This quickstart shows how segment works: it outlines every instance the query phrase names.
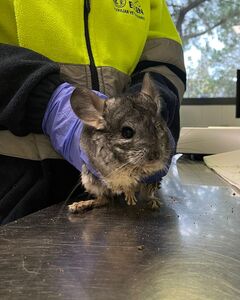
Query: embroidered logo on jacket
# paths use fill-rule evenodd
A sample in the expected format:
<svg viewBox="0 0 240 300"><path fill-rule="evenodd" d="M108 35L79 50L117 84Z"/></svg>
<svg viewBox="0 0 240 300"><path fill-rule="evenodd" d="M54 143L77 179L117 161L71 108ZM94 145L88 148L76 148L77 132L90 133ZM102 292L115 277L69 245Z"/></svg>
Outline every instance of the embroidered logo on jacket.
<svg viewBox="0 0 240 300"><path fill-rule="evenodd" d="M135 16L141 19L144 19L144 12L138 0L134 1L118 0L113 0L115 6L115 10L120 13L123 13Z"/></svg>
<svg viewBox="0 0 240 300"><path fill-rule="evenodd" d="M121 8L125 6L126 4L126 0L113 0L115 4L115 5L117 8Z"/></svg>

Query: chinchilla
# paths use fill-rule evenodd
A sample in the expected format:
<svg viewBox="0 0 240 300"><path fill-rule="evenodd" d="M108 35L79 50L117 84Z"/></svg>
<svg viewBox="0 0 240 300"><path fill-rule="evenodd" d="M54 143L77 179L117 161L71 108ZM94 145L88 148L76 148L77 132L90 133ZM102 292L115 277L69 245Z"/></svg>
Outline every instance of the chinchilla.
<svg viewBox="0 0 240 300"><path fill-rule="evenodd" d="M159 92L149 74L145 74L141 91L134 94L118 96L104 100L100 98L93 92L84 88L77 88L72 95L71 102L72 108L75 113L84 123L80 144L81 148L86 152L93 168L98 171L99 177L94 176L83 164L81 176L81 180L87 192L95 196L93 200L89 200L76 202L68 206L70 212L78 212L89 208L103 206L113 197L117 194L124 194L126 201L129 205L135 205L137 201L136 194L141 194L152 208L156 208L160 206L160 202L156 194L159 184L150 184L144 183L144 178L164 169L170 158L171 154L171 146L168 127L161 115L161 105L163 101Z"/></svg>

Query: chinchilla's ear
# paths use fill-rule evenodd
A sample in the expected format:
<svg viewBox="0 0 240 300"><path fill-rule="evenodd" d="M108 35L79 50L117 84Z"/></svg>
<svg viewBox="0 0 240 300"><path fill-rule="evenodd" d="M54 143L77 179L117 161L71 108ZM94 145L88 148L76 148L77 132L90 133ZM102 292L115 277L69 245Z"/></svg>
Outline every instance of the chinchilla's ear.
<svg viewBox="0 0 240 300"><path fill-rule="evenodd" d="M157 105L159 111L160 107L160 95L159 91L149 73L146 73L144 76L141 92L141 93L146 95L150 97L153 101L154 100Z"/></svg>
<svg viewBox="0 0 240 300"><path fill-rule="evenodd" d="M76 88L72 94L70 102L73 110L76 115L86 124L96 128L97 129L103 129L105 126L105 121L102 115L103 115L104 105L106 100L102 99L99 97L93 92L92 91L85 88Z"/></svg>

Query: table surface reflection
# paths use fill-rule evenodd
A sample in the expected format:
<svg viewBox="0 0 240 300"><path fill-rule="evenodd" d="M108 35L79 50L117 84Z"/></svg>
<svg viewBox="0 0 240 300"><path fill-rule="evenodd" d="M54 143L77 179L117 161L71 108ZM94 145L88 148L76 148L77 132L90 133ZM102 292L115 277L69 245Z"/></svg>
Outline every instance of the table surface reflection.
<svg viewBox="0 0 240 300"><path fill-rule="evenodd" d="M176 156L169 173L164 179L160 193L163 205L160 211L151 211L140 205L136 207L129 207L124 204L112 204L108 207L97 209L78 215L69 215L63 204L53 206L0 228L0 299L133 299L188 299L240 299L240 197L229 185L199 161L192 161L183 156Z"/></svg>

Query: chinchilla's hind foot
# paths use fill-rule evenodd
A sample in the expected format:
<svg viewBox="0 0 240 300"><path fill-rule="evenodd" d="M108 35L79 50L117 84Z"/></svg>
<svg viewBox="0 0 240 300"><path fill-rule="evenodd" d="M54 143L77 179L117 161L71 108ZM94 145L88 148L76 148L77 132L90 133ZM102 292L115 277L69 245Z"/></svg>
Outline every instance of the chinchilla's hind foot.
<svg viewBox="0 0 240 300"><path fill-rule="evenodd" d="M159 198L155 197L151 196L153 197L149 197L147 200L147 206L152 209L154 210L158 210L162 204Z"/></svg>
<svg viewBox="0 0 240 300"><path fill-rule="evenodd" d="M75 202L70 205L68 205L68 209L70 213L75 213L84 212L84 211L99 207L101 207L107 205L109 202L107 198L105 197L97 198L96 199L83 201Z"/></svg>
<svg viewBox="0 0 240 300"><path fill-rule="evenodd" d="M141 185L141 191L140 189L141 197L141 198L145 200L147 203L147 207L154 210L158 210L162 204L160 200L158 195L158 191L160 187L160 183L156 183L152 184L145 184Z"/></svg>

